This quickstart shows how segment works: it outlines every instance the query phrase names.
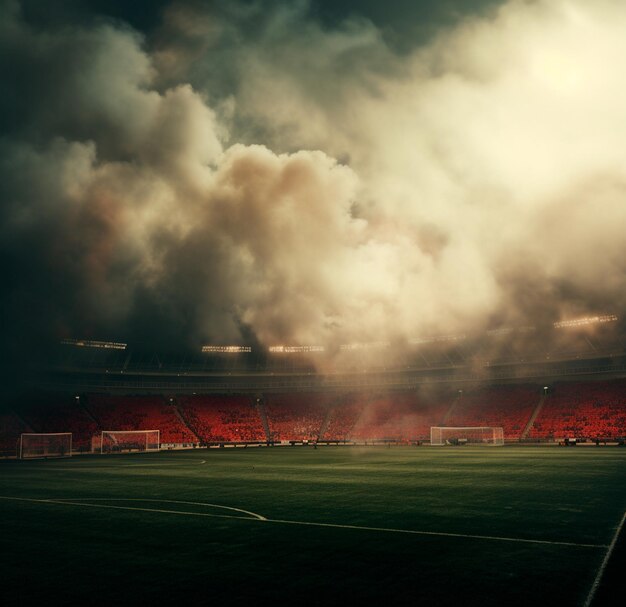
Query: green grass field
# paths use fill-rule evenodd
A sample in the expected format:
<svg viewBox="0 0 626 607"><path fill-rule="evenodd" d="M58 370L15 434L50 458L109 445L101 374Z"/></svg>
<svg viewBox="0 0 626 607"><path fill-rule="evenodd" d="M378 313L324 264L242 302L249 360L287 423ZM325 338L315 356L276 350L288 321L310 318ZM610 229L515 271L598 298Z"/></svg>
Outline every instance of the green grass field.
<svg viewBox="0 0 626 607"><path fill-rule="evenodd" d="M543 605L553 602L583 606L626 507L626 448L378 448L332 447L315 449L286 447L81 457L59 460L0 463L0 541L4 560L0 588L5 604L120 604L170 601L201 602L287 601L301 604L376 602L395 604ZM621 537L610 560L594 605L609 604L609 596L623 596L624 542Z"/></svg>

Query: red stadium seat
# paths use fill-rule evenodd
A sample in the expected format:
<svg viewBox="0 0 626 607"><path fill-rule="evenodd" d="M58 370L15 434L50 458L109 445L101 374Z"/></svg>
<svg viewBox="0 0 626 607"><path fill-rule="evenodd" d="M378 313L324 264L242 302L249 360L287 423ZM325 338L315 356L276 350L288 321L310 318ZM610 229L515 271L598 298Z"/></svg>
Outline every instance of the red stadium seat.
<svg viewBox="0 0 626 607"><path fill-rule="evenodd" d="M160 430L160 443L183 444L198 443L197 438L177 415L174 406L166 401L164 397L154 396L117 396L98 394L90 394L87 398L86 406L97 420L103 430Z"/></svg>
<svg viewBox="0 0 626 607"><path fill-rule="evenodd" d="M531 430L530 437L559 439L568 438L579 438L602 439L626 436L626 380L561 383L555 384Z"/></svg>
<svg viewBox="0 0 626 607"><path fill-rule="evenodd" d="M177 400L182 414L189 425L202 441L207 443L216 442L263 442L267 440L260 415L255 407L251 397L245 396L231 396L195 395L193 396L179 396Z"/></svg>
<svg viewBox="0 0 626 607"><path fill-rule="evenodd" d="M351 438L358 440L387 440L400 441L423 440L429 438L431 426L440 425L454 398L452 392L433 396L421 396L414 391L363 397L363 409L351 432Z"/></svg>
<svg viewBox="0 0 626 607"><path fill-rule="evenodd" d="M506 385L504 386L494 386L465 391L446 422L446 426L494 426L503 428L505 439L514 440L520 438L531 416L541 397L540 391L536 386L524 385Z"/></svg>
<svg viewBox="0 0 626 607"><path fill-rule="evenodd" d="M327 395L300 393L284 394L271 395L266 398L265 407L272 440L316 441L319 437L323 422L328 412L328 406L332 399Z"/></svg>

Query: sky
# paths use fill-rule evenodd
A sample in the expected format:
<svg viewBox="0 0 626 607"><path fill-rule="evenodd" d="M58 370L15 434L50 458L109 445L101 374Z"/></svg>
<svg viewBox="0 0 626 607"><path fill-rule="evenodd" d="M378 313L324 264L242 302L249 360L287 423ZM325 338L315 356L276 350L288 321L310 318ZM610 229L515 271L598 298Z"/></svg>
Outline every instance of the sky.
<svg viewBox="0 0 626 607"><path fill-rule="evenodd" d="M4 277L1 295L4 349L77 337L148 344L158 349L198 349L202 344L309 345L410 341L422 337L484 331L499 327L549 327L561 320L593 314L621 314L626 302L626 37L626 4L617 0L354 1L172 1L0 0L0 266Z"/></svg>

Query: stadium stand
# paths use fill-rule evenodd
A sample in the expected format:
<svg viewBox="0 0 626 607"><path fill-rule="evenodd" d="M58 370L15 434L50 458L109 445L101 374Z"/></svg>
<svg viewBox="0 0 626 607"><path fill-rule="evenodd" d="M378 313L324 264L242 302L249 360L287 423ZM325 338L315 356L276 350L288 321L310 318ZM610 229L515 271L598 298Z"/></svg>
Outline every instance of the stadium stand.
<svg viewBox="0 0 626 607"><path fill-rule="evenodd" d="M221 442L263 442L267 440L266 434L259 414L250 396L229 396L195 395L193 396L178 396L177 401L183 418L204 443Z"/></svg>
<svg viewBox="0 0 626 607"><path fill-rule="evenodd" d="M175 408L162 397L156 396L116 396L101 394L88 394L85 405L103 430L160 430L160 443L178 443L189 444L196 443L197 439L176 414Z"/></svg>
<svg viewBox="0 0 626 607"><path fill-rule="evenodd" d="M17 449L17 443L22 432L32 432L32 429L19 417L14 413L10 411L0 412L0 456L15 456Z"/></svg>
<svg viewBox="0 0 626 607"><path fill-rule="evenodd" d="M423 440L429 438L431 426L440 424L450 406L454 396L450 393L440 395L434 398L420 398L415 391L370 396L364 407L361 415L355 424L351 433L351 438L358 440L392 440L396 441Z"/></svg>
<svg viewBox="0 0 626 607"><path fill-rule="evenodd" d="M332 398L326 395L299 393L292 394L278 394L267 397L265 401L265 408L272 440L311 441L317 441Z"/></svg>
<svg viewBox="0 0 626 607"><path fill-rule="evenodd" d="M557 439L570 438L606 439L626 436L626 379L609 381L562 383L555 384L530 432L530 436L536 438L552 438Z"/></svg>
<svg viewBox="0 0 626 607"><path fill-rule="evenodd" d="M97 424L82 407L80 400L73 396L54 394L37 394L29 398L20 405L20 413L34 432L50 433L59 432L72 432L72 450L89 450L92 436L100 432Z"/></svg>
<svg viewBox="0 0 626 607"><path fill-rule="evenodd" d="M74 450L89 450L92 438L104 430L159 430L161 444L262 443L269 441L382 441L407 442L429 440L431 426L502 426L506 440L560 441L566 438L613 439L626 437L626 379L594 381L558 382L544 396L543 385L511 384L460 390L445 388L436 393L422 394L416 391L365 393L295 393L267 394L256 403L253 396L229 395L187 395L169 399L155 395L121 396L94 393L78 398L70 394L40 393L22 398L0 413L0 453L14 457L17 441L22 432L72 432Z"/></svg>
<svg viewBox="0 0 626 607"><path fill-rule="evenodd" d="M539 389L532 385L505 385L480 388L470 391L465 391L446 420L446 426L497 426L503 428L505 439L514 440L521 438L522 433L541 397Z"/></svg>
<svg viewBox="0 0 626 607"><path fill-rule="evenodd" d="M324 440L333 441L344 441L349 440L353 429L363 410L363 402L365 398L363 395L354 394L350 394L338 400L331 409L326 428L323 434L320 438Z"/></svg>

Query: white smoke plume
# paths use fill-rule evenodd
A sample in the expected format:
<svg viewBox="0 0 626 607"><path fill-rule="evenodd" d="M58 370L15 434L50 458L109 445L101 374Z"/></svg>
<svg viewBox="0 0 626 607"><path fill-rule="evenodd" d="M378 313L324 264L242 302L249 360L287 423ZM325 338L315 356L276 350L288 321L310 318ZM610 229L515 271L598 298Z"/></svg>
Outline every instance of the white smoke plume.
<svg viewBox="0 0 626 607"><path fill-rule="evenodd" d="M1 253L7 280L2 304L13 330L49 335L137 339L191 345L257 340L264 345L401 341L420 336L480 330L496 325L542 325L572 314L622 311L626 303L626 77L626 6L619 1L511 0L489 15L467 19L407 53L390 49L373 23L351 19L333 28L320 26L304 4L265 12L255 36L245 37L244 20L254 20L258 6L214 15L192 3L174 3L165 11L161 27L146 38L123 24L107 22L39 29L24 21L17 2L3 1L0 30L1 74L8 87L0 108L6 134L0 139Z"/></svg>

